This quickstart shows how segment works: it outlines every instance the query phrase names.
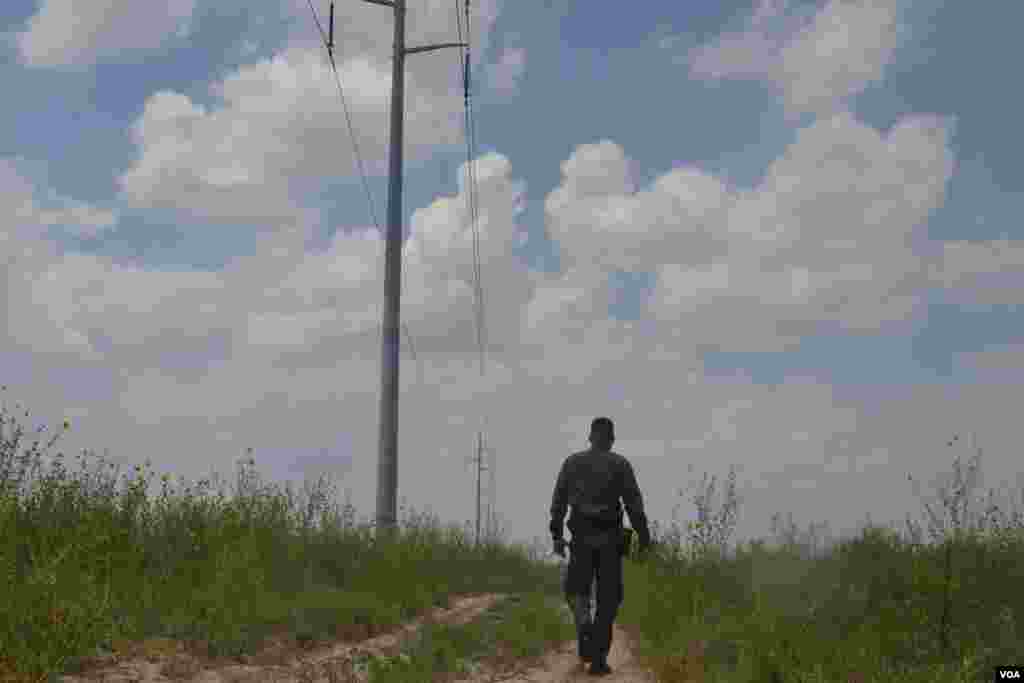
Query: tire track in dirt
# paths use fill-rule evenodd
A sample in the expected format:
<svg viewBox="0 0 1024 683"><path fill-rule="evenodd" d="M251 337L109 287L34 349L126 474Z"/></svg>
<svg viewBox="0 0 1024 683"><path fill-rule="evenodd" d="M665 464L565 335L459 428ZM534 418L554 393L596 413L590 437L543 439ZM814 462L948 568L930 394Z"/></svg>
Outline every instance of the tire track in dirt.
<svg viewBox="0 0 1024 683"><path fill-rule="evenodd" d="M184 642L160 638L125 645L120 656L110 655L87 662L82 673L59 677L63 683L363 683L369 678L357 663L368 656L391 657L399 654L402 643L429 622L460 626L474 620L506 596L498 593L452 597L450 608L434 608L425 615L370 637L349 637L304 648L285 632L269 637L257 653L237 659L205 657L197 653L203 646L187 648ZM590 677L576 655L576 640L566 641L537 657L514 659L500 653L481 662L475 673L459 677L452 675L443 677L446 681L466 683L559 683L567 681L601 680L610 683L655 683L655 677L643 669L633 654L633 638L623 627L615 626L612 646L608 660L613 673L602 677Z"/></svg>
<svg viewBox="0 0 1024 683"><path fill-rule="evenodd" d="M450 608L434 608L425 615L368 638L339 638L332 643L303 647L286 633L270 636L256 654L237 659L205 657L198 653L203 647L186 648L185 642L159 638L126 645L124 654L93 658L86 662L81 673L59 677L63 683L275 683L355 683L368 680L355 662L368 655L395 657L399 652L402 641L428 622L460 625L474 620L505 596L501 594L481 594L452 597Z"/></svg>

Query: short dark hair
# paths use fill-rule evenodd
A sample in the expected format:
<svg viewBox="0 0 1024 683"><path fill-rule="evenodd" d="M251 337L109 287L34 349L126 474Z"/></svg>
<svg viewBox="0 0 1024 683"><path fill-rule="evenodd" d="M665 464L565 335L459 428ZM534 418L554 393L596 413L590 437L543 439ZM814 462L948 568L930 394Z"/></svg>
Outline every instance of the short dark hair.
<svg viewBox="0 0 1024 683"><path fill-rule="evenodd" d="M591 441L598 440L608 441L609 442L614 440L614 428L612 420L607 417L598 417L592 420L590 434Z"/></svg>

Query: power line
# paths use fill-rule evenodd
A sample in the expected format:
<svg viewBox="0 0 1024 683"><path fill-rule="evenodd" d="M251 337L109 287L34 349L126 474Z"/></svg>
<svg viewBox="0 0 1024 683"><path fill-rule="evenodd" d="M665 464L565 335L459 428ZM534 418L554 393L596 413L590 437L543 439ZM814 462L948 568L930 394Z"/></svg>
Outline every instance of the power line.
<svg viewBox="0 0 1024 683"><path fill-rule="evenodd" d="M333 54L333 2L331 6L332 21L330 37L326 36L311 0L306 0L313 15L314 21L319 32L323 43L327 49L330 64L342 103L350 136L357 162L359 172L368 201L373 222L376 228L380 229L376 215L373 200L369 188L362 159L358 145L340 78L336 66Z"/></svg>
<svg viewBox="0 0 1024 683"><path fill-rule="evenodd" d="M321 37L322 42L327 49L330 64L342 103L349 133L357 163L358 169L364 190L367 198L372 221L379 233L383 235L376 216L375 207L368 183L364 168L364 164L359 149L339 74L337 70L333 52L334 47L333 36L333 2L330 7L330 13L329 35L325 34L324 30L311 0L307 0L313 19ZM415 350L413 340L407 326L403 321L402 326L405 333L413 360L417 363L417 367L421 369ZM387 104L390 109L390 96Z"/></svg>
<svg viewBox="0 0 1024 683"><path fill-rule="evenodd" d="M396 60L409 53L459 46L466 48L462 62L467 158L465 187L473 236L473 277L475 288L475 313L481 378L484 374L485 328L484 305L479 249L477 182L474 165L474 155L476 148L474 117L471 105L470 70L471 61L469 0L465 3L466 42L462 42L462 29L458 14L458 0L455 6L460 41L456 43L405 49L404 44L404 0L365 0L369 2L393 7L395 12ZM397 359L385 349L386 368L382 365L381 434L378 491L378 523L389 527L394 524L394 499L397 493L397 404ZM374 226L380 231L360 152L334 57L333 22L334 6L331 2L329 33L326 37L311 0L307 0L315 23L327 50L331 68L342 102L359 172L367 198ZM386 250L389 268L399 266L398 275L403 275L404 265L400 257L401 231L401 216L394 216L396 204L389 207L389 230ZM480 473L483 468L483 429L478 433L477 472L477 542L480 534ZM401 149L391 149L392 170L391 175L392 191L400 192L402 171L400 165ZM392 291L387 295L388 315L396 317L400 291ZM394 63L393 86L401 88L402 62ZM398 140L388 138L387 145L401 144L401 118L391 122L398 135ZM413 358L417 361L411 335L399 318L392 323L401 323L405 331ZM393 118L392 105L393 92L388 104L389 119ZM396 349L397 339L389 338L389 348ZM392 248L396 251L399 263L392 263Z"/></svg>
<svg viewBox="0 0 1024 683"><path fill-rule="evenodd" d="M477 184L474 160L476 149L474 118L471 102L471 27L469 13L469 0L465 0L464 8L466 31L465 44L465 54L462 58L464 95L464 106L465 136L467 149L466 188L470 214L471 227L473 231L473 255L475 295L475 312L481 376L485 373L484 364L485 346L484 342L485 330L484 305L481 270L479 255L479 224ZM463 42L461 22L458 18L458 0L456 0L456 11L459 41Z"/></svg>
<svg viewBox="0 0 1024 683"><path fill-rule="evenodd" d="M469 12L469 0L465 0L464 10L466 34L464 42L458 1L455 1L455 10L459 42L465 43L465 54L460 56L463 75L465 138L467 156L464 191L466 192L471 228L473 232L473 273L475 300L474 308L479 356L479 369L482 380L485 374L486 325L479 243L478 185L475 170L476 142L475 133L475 121L471 100L471 26ZM490 469L491 481L489 488L488 535L492 533L494 515L493 511L496 485L494 474L493 449L488 449L492 456L492 465L486 468L483 463L483 422L478 437L477 454L475 460L477 466L476 517L476 539L479 544L481 507L481 470ZM483 417L486 422L486 412Z"/></svg>

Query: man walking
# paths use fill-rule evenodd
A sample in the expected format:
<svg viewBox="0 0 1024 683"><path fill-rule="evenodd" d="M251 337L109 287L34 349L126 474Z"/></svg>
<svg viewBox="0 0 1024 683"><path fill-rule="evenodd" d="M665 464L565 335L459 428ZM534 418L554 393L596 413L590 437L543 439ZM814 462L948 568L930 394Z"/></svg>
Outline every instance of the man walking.
<svg viewBox="0 0 1024 683"><path fill-rule="evenodd" d="M624 595L622 560L625 549L622 500L633 528L637 530L640 552L645 553L652 543L641 495L632 466L624 457L610 450L614 442L613 422L608 417L598 417L591 422L590 449L570 455L562 465L552 498L550 528L556 553L564 557L566 543L563 538L563 526L567 505L573 506L567 525L572 535L569 545L571 554L563 589L574 615L577 631L579 657L590 662L589 674L600 675L611 673L607 661L612 639L612 626ZM595 576L597 581L597 612L590 624L590 592Z"/></svg>

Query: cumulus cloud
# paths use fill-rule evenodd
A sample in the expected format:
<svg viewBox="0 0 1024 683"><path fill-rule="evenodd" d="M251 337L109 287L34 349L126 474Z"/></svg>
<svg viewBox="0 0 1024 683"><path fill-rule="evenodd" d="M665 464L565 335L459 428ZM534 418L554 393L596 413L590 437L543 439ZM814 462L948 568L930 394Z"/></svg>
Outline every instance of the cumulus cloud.
<svg viewBox="0 0 1024 683"><path fill-rule="evenodd" d="M218 273L150 271L110 264L93 255L73 254L52 263L34 264L38 272L19 286L19 312L38 324L21 330L19 338L28 347L39 336L71 335L94 354L117 359L126 371L185 362L191 340L224 353L268 353L304 356L347 349L349 353L375 355L383 288L383 243L376 229L339 229L325 249L307 252L309 228L296 222L264 235L256 254L238 257ZM403 318L416 332L417 354L466 355L475 349L472 228L467 205L464 167L457 195L438 199L413 214L410 237L406 242ZM476 160L479 255L488 311L517 311L530 299L535 281L512 252L517 229L515 218L520 210L526 185L512 177L508 159L493 153ZM519 338L519 316L502 314L486 321L492 349L499 350ZM184 377L193 372L183 365L179 369Z"/></svg>
<svg viewBox="0 0 1024 683"><path fill-rule="evenodd" d="M472 310L474 274L473 269L473 227L467 199L467 172L464 163L459 170L459 192L456 196L438 198L430 206L413 212L411 234L405 245L409 277L408 288L409 314L425 335L424 349L447 353L472 351L469 341L474 340ZM523 209L526 187L524 182L513 177L509 160L500 154L487 154L474 161L476 184L478 257L485 304L485 314L492 312L485 322L488 346L497 351L517 343L520 331L519 312L533 294L534 284L529 272L513 253L519 231L516 218ZM447 312L440 316L438 306Z"/></svg>
<svg viewBox="0 0 1024 683"><path fill-rule="evenodd" d="M111 212L65 198L53 197L64 202L66 208L52 209L41 207L34 197L34 184L20 171L18 160L0 159L0 209L7 217L0 229L0 261L4 266L0 280L4 280L6 296L0 300L0 306L8 321L8 341L40 353L73 351L86 357L92 354L88 339L78 330L66 325L75 307L73 292L69 291L51 266L57 258L55 246L45 239L46 226L56 223L65 224L73 231L87 233L114 223L116 219Z"/></svg>
<svg viewBox="0 0 1024 683"><path fill-rule="evenodd" d="M979 383L1019 386L1024 379L1024 344L1016 343L986 345L985 350L955 353L956 362L963 368L973 373Z"/></svg>
<svg viewBox="0 0 1024 683"><path fill-rule="evenodd" d="M710 79L736 78L765 80L774 84L782 91L788 115L797 116L806 112L824 115L834 112L846 98L858 94L873 83L881 80L901 37L896 3L892 0L831 0L810 18L796 12L792 0L760 0L742 31L725 33L711 42L694 49L690 56L691 72L694 76Z"/></svg>
<svg viewBox="0 0 1024 683"><path fill-rule="evenodd" d="M68 225L74 234L85 237L95 238L105 229L113 227L117 221L116 213L108 209L101 209L79 202L60 208L43 210L40 216L40 222L44 225Z"/></svg>
<svg viewBox="0 0 1024 683"><path fill-rule="evenodd" d="M929 272L932 283L942 289L950 302L972 305L985 305L1014 304L1018 302L1020 288L1024 281L1024 245L1018 240L1002 240L989 241L959 241L945 242L942 246L942 254L930 265Z"/></svg>
<svg viewBox="0 0 1024 683"><path fill-rule="evenodd" d="M30 18L26 30L18 36L18 45L22 60L29 66L49 67L75 65L88 66L100 59L141 50L152 50L159 47L172 35L187 35L197 0L170 0L152 5L124 0L92 0L86 3L69 0L44 0L35 14Z"/></svg>
<svg viewBox="0 0 1024 683"><path fill-rule="evenodd" d="M289 188L311 178L337 175L341 168L347 174L356 167L344 117L339 115L340 102L328 67L315 49L292 48L277 56L246 67L211 88L226 104L211 111L182 94L162 91L147 99L144 111L131 130L140 155L118 180L125 199L134 206L178 209L199 219L250 221L260 223L294 220L300 209ZM359 59L339 65L364 160L384 157L385 126L368 124L383 121L389 90L389 76L384 65ZM437 109L426 108L423 96L411 98L408 143L413 153L428 141L428 131L447 130L454 140L455 128L449 121L457 105L437 97Z"/></svg>
<svg viewBox="0 0 1024 683"><path fill-rule="evenodd" d="M335 4L335 31L336 53L347 59L355 55L377 55L390 59L393 33L393 12L391 8L360 1ZM406 42L409 47L458 41L459 37L455 3L445 0L420 0L406 3ZM482 0L471 2L469 35L475 62L488 52L493 28L508 0ZM298 19L287 38L289 46L314 47L321 44L321 39L312 22L308 0L273 0L282 6L286 16ZM454 49L447 49L425 55L413 55L406 62L407 68L417 72L423 81L425 73L432 73L447 81L453 64L458 65L458 52ZM315 0L313 4L325 29L330 5L327 0ZM461 11L458 17L461 23L463 41L468 31ZM461 73L456 74L461 86Z"/></svg>
<svg viewBox="0 0 1024 683"><path fill-rule="evenodd" d="M6 221L0 235L10 238L16 233L24 233L26 228L35 231L39 226L32 220L38 211L33 198L33 185L24 175L20 173L15 162L9 159L0 159L0 207L6 215L16 219Z"/></svg>
<svg viewBox="0 0 1024 683"><path fill-rule="evenodd" d="M415 343L415 359L402 332L399 496L453 521L471 516L475 428L484 421L501 470L498 505L510 532L517 540L545 534L553 478L567 453L585 447L588 422L601 413L616 419L620 449L635 465L652 519L668 520L691 467L719 474L732 463L740 465L741 537L764 534L772 511L852 525L863 518L863 486L877 493L872 512L899 519L907 508L903 474L937 468L929 442L934 425L969 421L1006 448L995 472L1013 471L1013 385L973 387L952 398L926 386L904 395L888 386L863 393L794 376L775 386L704 374L703 350L781 350L827 322L861 333L915 315L927 287L942 286L952 298L1013 301L1021 259L1015 243L949 244L931 261L921 256L927 218L942 202L952 167L950 120L913 115L880 132L835 109L839 102L882 77L898 36L891 4L829 2L812 16L799 17L791 2L761 2L743 33L725 36L694 54L693 72L712 78L764 78L782 87L790 113L819 113L753 188L738 188L699 168L680 165L641 187L628 152L609 139L581 145L561 164L562 180L544 199L546 228L562 253L562 273L533 272L514 256L527 189L505 156L490 153L476 160L480 220L470 223L464 166L456 193L415 208L404 248L402 318ZM109 450L121 462L151 458L162 470L193 477L225 468L250 445L266 478L280 481L317 453L317 469L335 470L364 516L374 511L384 244L373 227L342 225L322 248L307 247L319 215L302 202L305 185L355 169L344 115L304 0L267 0L296 20L278 54L235 69L210 87L217 100L208 106L173 90L152 93L130 131L139 155L120 178L123 199L131 206L173 208L206 222L245 221L275 228L260 235L256 248L216 272L151 270L95 255L62 253L43 236L56 223L90 236L116 222L116 213L69 199L36 202L34 186L12 163L0 163L0 207L10 219L0 229L6 328L0 361L6 384L43 419L73 418L72 445ZM337 5L338 66L368 172L385 171L391 13L384 8L354 1ZM74 31L62 29L58 2L44 2L22 37L23 57L32 64L84 63L115 51L151 47L198 13L192 3L172 3L140 24L137 10L92 2ZM454 51L412 57L407 64L407 161L427 154L434 145L461 141L461 82ZM609 319L612 270L656 273L658 281L639 322ZM455 41L451 0L430 0L409 5L409 45ZM1013 376L1019 347L960 355L982 377ZM479 374L474 317L474 226L486 304L487 364ZM523 50L509 49L486 71L497 90L514 86L525 65ZM479 61L502 2L475 3L474 53Z"/></svg>
<svg viewBox="0 0 1024 683"><path fill-rule="evenodd" d="M720 180L695 169L677 169L658 178L650 188L637 192L631 163L617 144L606 140L593 144L581 145L562 166L563 182L544 200L548 229L563 251L563 261L572 264L598 264L605 269L646 270L665 262L693 264L706 262L725 247L710 231L717 215L722 215L728 202L728 192Z"/></svg>
<svg viewBox="0 0 1024 683"><path fill-rule="evenodd" d="M744 504L740 536L766 534L769 515L781 508L817 520L825 508L851 526L863 518L863 497L851 480L885 492L886 513L899 517L906 509L903 473L935 462L913 455L927 426L1007 400L1006 392L971 393L972 402L927 395L918 415L895 399L875 416L879 393L860 398L811 379L789 378L778 387L704 374L702 349L771 350L798 339L824 320L862 331L911 314L922 289L932 284L917 251L927 216L940 203L952 167L947 120L913 116L879 132L844 114L816 121L772 164L759 186L741 190L696 167L675 167L641 188L626 151L609 139L578 147L562 165L562 181L545 198L546 225L562 252L562 273L531 272L513 253L527 187L500 153L478 158L479 247L489 346L484 376L478 372L473 314L473 230L467 208L464 166L456 195L439 197L414 212L404 250L402 317L415 340L415 361L403 332L399 491L420 509L426 504L448 521L468 518L474 501L467 462L483 419L501 470L499 502L510 533L519 540L544 533L553 478L567 453L586 447L586 428L596 414L616 419L619 450L633 460L653 519L668 520L686 478L686 466L721 474L728 464L738 463ZM301 86L303 52L296 47L277 63L267 62L221 84L231 105L209 111L173 92L154 97L135 129L156 183L130 173L127 188L146 201L192 201L224 216L241 214L214 190L235 172L241 199L281 211L278 228L261 236L254 253L237 257L220 271L155 271L116 264L99 255L59 254L41 239L44 217L32 203L32 183L0 165L0 207L22 218L2 232L7 268L5 380L39 415L75 417L74 441L135 463L143 452L166 471L191 477L231 467L231 459L254 445L257 465L271 479L287 478L292 469L281 454L323 453L336 460L361 515L373 514L376 467L383 253L379 232L364 226L341 226L326 247L309 250L311 216L280 210L290 198L244 177L268 179L303 161L297 152L281 149L284 161L247 152L240 137L246 110L257 128L270 131L301 109L266 93L291 93L294 100L311 97ZM653 271L659 278L642 321L609 319L611 270ZM329 156L299 136L280 144L307 150L314 166ZM949 272L989 267L959 256L946 262ZM233 147L240 169L226 168L231 155L214 151L218 139ZM375 107L372 87L364 96L364 112ZM364 60L364 74L380 75Z"/></svg>
<svg viewBox="0 0 1024 683"><path fill-rule="evenodd" d="M205 11L244 19L234 25L239 29L243 54L249 54L253 48L246 43L252 36L261 35L291 46L315 48L320 46L320 37L314 26L307 0L172 0L152 7L123 0L96 0L86 3L74 3L69 0L44 0L23 31L16 36L21 59L27 64L40 67L90 66L100 60L137 59L140 53L161 49L172 38L183 38L192 34ZM392 14L386 8L362 2L336 4L335 35L338 53L348 58L356 54L389 57ZM410 45L453 41L456 37L453 4L443 0L428 0L409 4L407 11L407 37ZM472 40L478 56L486 54L490 39L489 33L501 10L501 0L483 0L472 4ZM425 71L438 72L439 60L418 58L421 81ZM327 26L328 2L317 0L313 3L322 25Z"/></svg>
<svg viewBox="0 0 1024 683"><path fill-rule="evenodd" d="M118 179L124 200L135 207L175 209L198 220L245 221L262 225L287 224L298 220L302 191L323 178L356 173L356 146L369 174L386 173L387 114L391 87L390 56L379 48L390 34L391 18L383 7L356 2L339 4L336 19L337 66L356 138L353 145L333 74L316 31L307 30L289 37L287 46L274 56L241 67L209 87L217 102L209 108L180 93L164 90L151 95L130 131L139 155ZM405 70L405 162L412 163L435 146L462 141L462 79L455 50L447 50L447 58L431 54L410 56ZM433 2L434 14L419 6L409 16L409 46L453 41L451 7ZM474 42L478 57L498 12L498 1L491 0L474 9Z"/></svg>
<svg viewBox="0 0 1024 683"><path fill-rule="evenodd" d="M608 141L581 146L563 166L563 182L546 200L548 227L570 265L656 272L659 278L648 308L651 315L664 322L686 319L687 336L696 344L711 344L723 350L781 349L827 320L854 330L871 330L888 320L900 320L912 313L925 279L924 264L913 245L920 244L928 215L941 204L953 167L948 123L932 117L910 117L883 134L856 121L848 114L840 114L803 128L790 148L770 166L761 185L749 190L728 187L719 179L694 168L676 168L656 179L650 186L636 192L623 149Z"/></svg>
<svg viewBox="0 0 1024 683"><path fill-rule="evenodd" d="M46 202L40 203L34 196L34 185L21 171L17 160L0 158L0 208L9 219L0 234L5 240L17 237L32 239L41 236L47 226L60 225L66 226L69 231L80 236L95 237L103 231L116 225L118 218L117 212L50 192Z"/></svg>

